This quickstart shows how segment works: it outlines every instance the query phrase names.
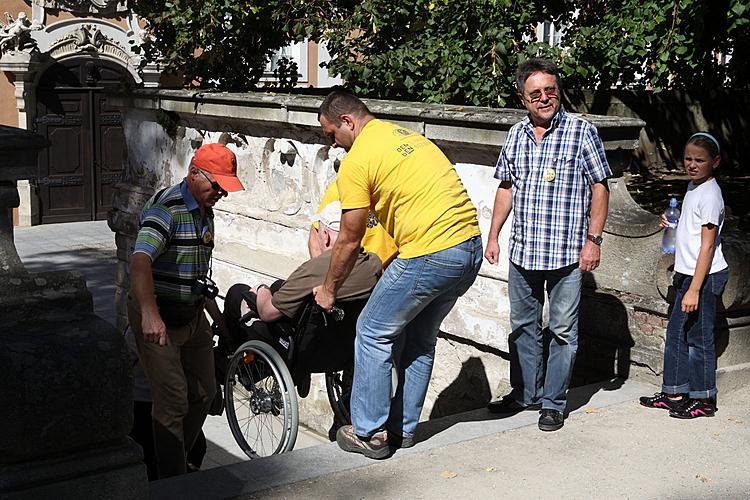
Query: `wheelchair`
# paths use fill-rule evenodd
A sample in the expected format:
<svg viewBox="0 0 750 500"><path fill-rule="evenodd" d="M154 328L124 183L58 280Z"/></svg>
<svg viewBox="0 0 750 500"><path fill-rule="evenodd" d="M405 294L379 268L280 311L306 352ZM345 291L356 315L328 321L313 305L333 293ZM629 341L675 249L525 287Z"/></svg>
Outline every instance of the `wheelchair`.
<svg viewBox="0 0 750 500"><path fill-rule="evenodd" d="M307 396L310 373L324 373L328 399L334 415L334 428L350 423L349 404L353 374L353 347L357 317L366 303L366 299L340 303L330 313L322 310L311 296L296 321L261 322L257 317L254 295L246 285L236 285L228 291L225 303L225 315L230 328L254 339L243 342L230 356L223 381L224 401L228 423L235 440L247 456L253 459L291 451L295 445L299 426L297 392L294 386L303 387L300 397ZM237 295L249 306L250 312L238 318L227 313L227 307L234 307Z"/></svg>

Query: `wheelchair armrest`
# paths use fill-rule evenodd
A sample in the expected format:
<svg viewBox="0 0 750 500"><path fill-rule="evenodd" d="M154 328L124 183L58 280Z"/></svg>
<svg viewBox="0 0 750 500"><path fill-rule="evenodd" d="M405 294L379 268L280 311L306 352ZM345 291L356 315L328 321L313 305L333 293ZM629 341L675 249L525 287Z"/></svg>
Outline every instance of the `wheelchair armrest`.
<svg viewBox="0 0 750 500"><path fill-rule="evenodd" d="M249 305L252 310L257 312L257 297L256 293L250 290L246 290L241 293L241 296L245 302Z"/></svg>
<svg viewBox="0 0 750 500"><path fill-rule="evenodd" d="M250 319L254 317L259 317L257 309L257 295L250 290L246 290L241 293L241 297L249 307L250 311L240 317L238 321L240 325L244 324Z"/></svg>

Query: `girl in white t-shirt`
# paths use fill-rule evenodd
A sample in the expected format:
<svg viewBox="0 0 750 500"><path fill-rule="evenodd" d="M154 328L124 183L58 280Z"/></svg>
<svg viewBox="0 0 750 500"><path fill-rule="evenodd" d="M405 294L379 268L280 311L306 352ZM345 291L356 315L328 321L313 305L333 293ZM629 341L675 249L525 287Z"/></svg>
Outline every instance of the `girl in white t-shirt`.
<svg viewBox="0 0 750 500"><path fill-rule="evenodd" d="M712 417L716 411L716 363L714 333L716 307L728 279L728 267L723 255L720 238L725 213L721 190L714 177L714 170L720 164L720 148L717 139L705 132L697 132L687 142L684 152L684 167L690 179L677 228L676 239L674 287L677 293L667 328L664 357L663 390L651 397L641 397L640 402L643 406L667 409L672 417L681 418ZM661 225L666 228L666 218L662 214Z"/></svg>

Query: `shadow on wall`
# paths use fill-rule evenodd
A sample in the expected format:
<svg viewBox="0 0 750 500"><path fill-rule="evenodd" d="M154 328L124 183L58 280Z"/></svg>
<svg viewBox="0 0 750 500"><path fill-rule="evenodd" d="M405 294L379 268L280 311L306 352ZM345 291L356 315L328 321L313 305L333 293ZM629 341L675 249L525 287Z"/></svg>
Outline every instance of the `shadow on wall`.
<svg viewBox="0 0 750 500"><path fill-rule="evenodd" d="M460 372L452 383L441 392L436 400L429 417L433 419L479 408L483 408L490 400L492 395L484 364L479 357L472 357L462 363Z"/></svg>
<svg viewBox="0 0 750 500"><path fill-rule="evenodd" d="M635 344L630 328L627 311L625 307L617 297L596 289L596 283L591 273L585 273L579 313L579 343L571 386L579 386L617 378L621 380L627 379L630 374L631 350Z"/></svg>
<svg viewBox="0 0 750 500"><path fill-rule="evenodd" d="M631 351L635 344L626 308L616 296L596 289L596 283L591 273L585 273L579 315L578 349L570 387L596 384L597 390L617 390L630 375ZM460 371L452 383L440 393L429 416L430 420L484 407L493 397L482 359L472 356L462 364ZM543 331L543 339L545 367L552 337L547 327ZM579 397L578 406L572 401L568 406L568 411L572 411L591 399L592 393ZM513 357L513 349L506 359ZM498 353L505 358L504 353Z"/></svg>

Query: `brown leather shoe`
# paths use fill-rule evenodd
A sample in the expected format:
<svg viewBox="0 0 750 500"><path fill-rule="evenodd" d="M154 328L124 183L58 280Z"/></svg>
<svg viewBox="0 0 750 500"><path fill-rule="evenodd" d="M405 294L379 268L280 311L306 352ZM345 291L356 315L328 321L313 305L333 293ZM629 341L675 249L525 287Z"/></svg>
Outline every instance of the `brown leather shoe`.
<svg viewBox="0 0 750 500"><path fill-rule="evenodd" d="M388 436L386 431L382 431L374 434L368 438L361 438L355 432L352 425L347 425L342 427L337 431L336 440L341 449L348 452L358 453L373 459L383 459L389 457L392 452L388 442Z"/></svg>

